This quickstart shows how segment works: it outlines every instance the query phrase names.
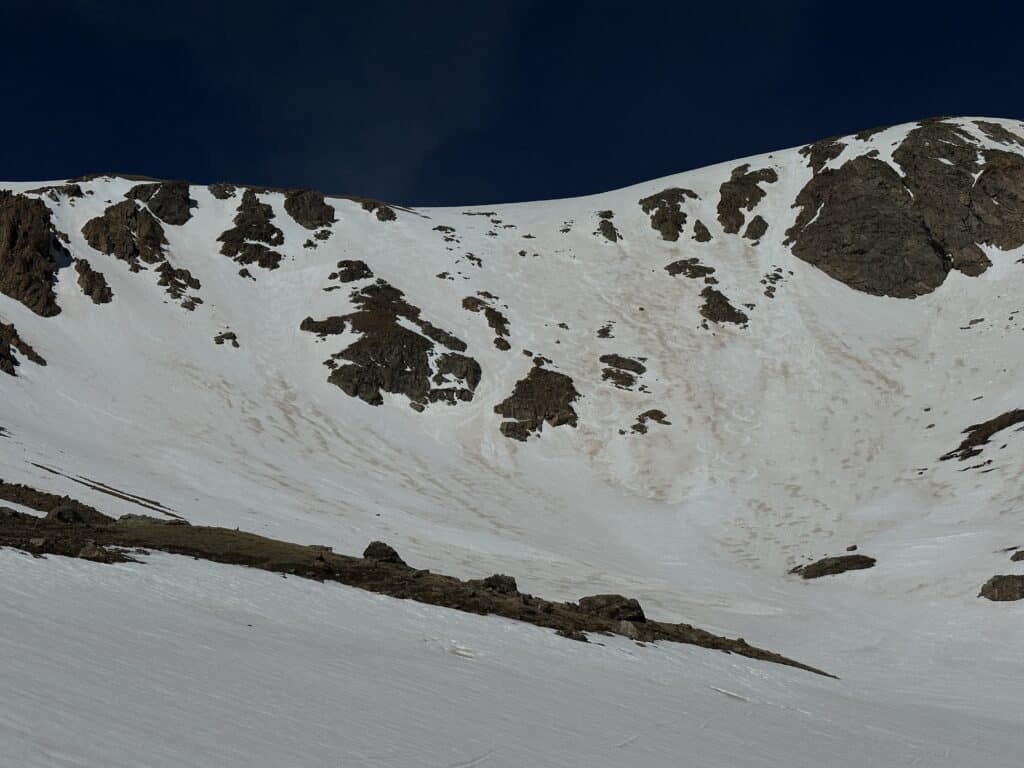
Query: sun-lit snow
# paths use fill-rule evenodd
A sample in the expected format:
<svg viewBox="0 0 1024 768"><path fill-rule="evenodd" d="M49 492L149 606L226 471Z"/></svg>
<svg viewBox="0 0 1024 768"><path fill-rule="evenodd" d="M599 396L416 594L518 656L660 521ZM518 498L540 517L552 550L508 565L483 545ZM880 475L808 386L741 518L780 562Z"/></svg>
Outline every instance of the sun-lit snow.
<svg viewBox="0 0 1024 768"><path fill-rule="evenodd" d="M984 249L994 266L976 279L953 272L936 292L909 301L860 294L792 256L782 240L797 214L791 203L811 174L804 158L787 149L576 200L398 212L397 221L381 222L353 201L337 199L333 235L314 250L301 247L310 235L284 211L282 194L263 193L286 237L281 268L244 280L216 242L238 205L193 185L193 220L167 230L169 260L200 278L203 304L190 314L165 296L155 277L90 249L80 229L136 183L121 179L83 183L94 195L50 206L72 252L106 275L114 303L94 306L65 268L56 287L62 314L46 320L0 295L0 314L49 362L0 379L0 478L79 498L115 516L142 509L69 480L76 475L157 501L190 520L358 553L373 538L389 542L413 565L464 577L513 573L524 591L562 600L605 591L636 596L654 618L685 621L732 635L834 673L841 681L689 647L639 647L619 637L588 647L531 627L383 598L340 587L156 554L143 565L105 565L0 552L0 765L385 765L389 766L648 765L754 766L1017 765L1024 750L1021 679L1024 605L978 600L978 588L993 573L1024 572L1001 548L1024 544L1020 515L1024 437L1009 430L985 448L986 473L938 460L970 425L1023 405L1024 253ZM398 395L376 409L328 384L325 360L344 343L298 331L302 319L349 312L348 290L322 291L339 259L361 259L423 311L424 318L464 339L484 372L472 402L415 411ZM579 427L550 427L524 444L502 437L494 408L532 366L522 349L547 357L579 389ZM756 210L770 225L759 245L723 232L716 216L719 186L742 162L779 172ZM749 315L749 327L700 325L701 282L667 275L665 264L692 255L716 269L717 287ZM695 190L685 232L676 243L661 240L637 200L672 185ZM876 568L811 582L786 574L790 567L852 546L878 559ZM625 392L601 380L601 354L646 357L645 392ZM461 298L488 290L509 320L511 351L498 351L484 317L461 308ZM907 125L852 143L831 166L876 148L887 161ZM629 427L648 408L662 409L671 423L637 436ZM611 210L622 239L615 245L595 235L599 210ZM778 266L785 275L769 300L760 279ZM714 235L706 245L690 239L695 217ZM227 328L238 334L240 349L212 343ZM458 242L446 242L437 225L453 226ZM613 339L596 335L611 320Z"/></svg>

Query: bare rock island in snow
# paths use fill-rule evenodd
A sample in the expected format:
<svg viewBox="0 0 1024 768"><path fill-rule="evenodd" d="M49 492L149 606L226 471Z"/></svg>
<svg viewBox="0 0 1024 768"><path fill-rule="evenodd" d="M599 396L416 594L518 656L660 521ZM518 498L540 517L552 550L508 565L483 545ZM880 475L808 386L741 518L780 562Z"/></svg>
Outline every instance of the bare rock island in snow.
<svg viewBox="0 0 1024 768"><path fill-rule="evenodd" d="M684 688L692 713L665 717L691 736L729 707L746 707L753 728L796 739L795 722L907 734L897 746L864 759L882 765L893 753L944 766L964 753L928 751L936 734L949 731L965 742L1021 746L1006 720L1011 701L987 695L1014 670L1024 595L1024 557L1019 555L1024 426L1024 123L998 118L952 117L872 129L575 199L452 208L417 207L308 190L98 174L69 179L0 183L0 563L9 590L0 604L0 627L47 627L18 645L20 669L45 670L33 647L78 626L65 614L32 612L67 593L99 617L124 604L124 626L159 620L146 605L197 617L211 604L224 612L203 631L232 633L242 659L273 638L303 635L306 650L389 648L398 667L414 657L420 671L474 663L486 685L501 688L523 658L597 677L628 662L650 702ZM365 617L341 631L312 602ZM601 748L645 744L640 727ZM563 711L567 700L547 690L544 707ZM182 654L157 637L153 654ZM302 635L304 621L335 634ZM681 688L654 686L663 671ZM967 719L950 724L948 711L959 706Z"/></svg>

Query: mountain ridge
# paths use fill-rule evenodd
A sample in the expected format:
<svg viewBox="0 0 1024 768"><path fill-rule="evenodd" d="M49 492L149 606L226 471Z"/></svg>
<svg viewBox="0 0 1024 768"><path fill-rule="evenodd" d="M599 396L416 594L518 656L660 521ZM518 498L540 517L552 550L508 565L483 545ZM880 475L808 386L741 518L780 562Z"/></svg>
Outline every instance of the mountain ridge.
<svg viewBox="0 0 1024 768"><path fill-rule="evenodd" d="M739 636L841 677L841 705L792 673L704 660L711 678L777 702L770 688L810 685L802 708L856 723L875 723L871 713L882 698L892 702L892 719L919 736L915 748L889 745L904 758L951 727L946 711L964 714L963 732L1021 746L1012 733L1014 696L999 687L1019 667L1019 604L978 598L979 589L995 575L1020 572L1018 514L1024 452L1018 419L1024 360L1016 353L1024 329L1024 124L995 118L946 118L858 133L703 168L583 198L487 206L406 209L380 202L310 192L98 176L84 180L0 183L0 479L67 496L114 516L166 510L193 524L359 553L368 541L384 541L429 570L470 581L488 573L514 574L523 591L575 601L580 595L635 595L647 612ZM146 565L31 564L32 579L79 572L127 594ZM225 573L207 563L150 557L154 572ZM422 607L429 626L469 626ZM830 569L855 546L860 570ZM490 648L488 623L460 630ZM393 626L389 616L406 614L380 603L379 628ZM230 582L210 587L227 613ZM827 558L824 578L799 576ZM14 598L8 615L36 615ZM246 584L264 584L263 575L237 575ZM278 604L264 609L274 616L292 615ZM358 636L374 646L374 625ZM364 605L345 591L340 603Z"/></svg>

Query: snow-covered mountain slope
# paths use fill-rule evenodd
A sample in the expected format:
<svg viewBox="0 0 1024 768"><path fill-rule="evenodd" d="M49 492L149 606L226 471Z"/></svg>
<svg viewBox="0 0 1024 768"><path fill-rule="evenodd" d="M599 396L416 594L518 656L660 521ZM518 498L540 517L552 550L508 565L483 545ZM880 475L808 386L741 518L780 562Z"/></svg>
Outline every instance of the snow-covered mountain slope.
<svg viewBox="0 0 1024 768"><path fill-rule="evenodd" d="M351 685L380 707L407 689L331 661L350 651L368 667L423 675L417 699L432 687L468 724L421 748L409 709L392 724L393 753L350 752L338 746L366 729L339 709L290 726L320 746L291 752L298 764L596 764L583 740L628 709L644 739L598 742L608 758L658 766L698 742L703 765L963 764L966 754L1010 766L1024 744L1016 677L1024 604L978 600L978 588L994 573L1024 573L1003 549L1024 544L1019 515L1024 444L1012 413L1021 406L1024 250L1024 125L1008 120L960 118L894 127L727 163L588 198L460 209L406 209L313 193L180 184L114 177L0 185L0 342L0 478L75 497L114 515L144 511L357 553L373 538L393 543L411 564L464 577L513 573L523 590L562 600L605 591L637 596L651 617L686 621L746 639L839 675L840 683L696 649L578 646L538 630L261 574L156 555L144 566L39 561L0 551L6 582L0 647L23 661L5 673L0 725L22 747L15 764L93 764L71 729L36 742L27 724L54 706L55 684L42 637L67 637L92 666L113 665L118 633L99 617L117 608L131 659L152 658L153 684L170 691L208 690L196 718L214 717L213 697L235 712L232 753L214 751L166 701L147 710L167 731L115 729L126 764L171 764L141 750L159 737L192 750L185 764L281 763L243 731L273 728L248 708L254 690L230 682L248 664L262 669L291 642L302 662L273 662L274 681L293 672L312 697ZM244 623L202 639L211 606L236 620L262 590L258 611L274 625L274 639L215 678L180 670L182 644L207 643L206 663L245 642ZM595 677L603 696L585 704L564 731L534 745L498 721L528 723L524 692L538 679L537 712L566 710L565 687ZM66 672L76 697L112 717L130 719L144 693L137 677L111 683ZM878 561L872 568L807 582L789 569L854 545ZM432 667L448 642L476 644L491 661L485 669L441 675ZM518 690L484 716L470 689L483 683ZM965 429L1007 415L954 456ZM292 689L269 682L260 693L284 707ZM353 619L318 612L301 628L296 617L322 610L323 600ZM177 636L147 628L197 621ZM164 590L183 590L165 609L152 606ZM647 693L613 698L640 678Z"/></svg>
<svg viewBox="0 0 1024 768"><path fill-rule="evenodd" d="M66 558L40 559L0 550L0 639L2 643L0 730L0 764L15 766L335 766L705 766L722 767L943 765L1015 766L1019 759L1019 695L1014 686L1020 658L1011 641L967 689L959 646L926 660L900 653L873 670L868 649L849 666L865 666L860 678L837 681L682 645L637 646L621 637L581 645L521 624L396 601L356 590L157 554L142 566L107 566Z"/></svg>

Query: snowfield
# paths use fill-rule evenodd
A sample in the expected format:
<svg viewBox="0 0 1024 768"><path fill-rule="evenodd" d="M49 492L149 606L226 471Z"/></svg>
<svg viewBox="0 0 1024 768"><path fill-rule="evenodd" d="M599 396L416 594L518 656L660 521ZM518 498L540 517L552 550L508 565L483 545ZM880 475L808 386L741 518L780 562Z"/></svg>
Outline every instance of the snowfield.
<svg viewBox="0 0 1024 768"><path fill-rule="evenodd" d="M1005 641L1012 633L976 644L954 626L923 632L919 645L901 633L898 619L874 642L863 636L835 651L847 677L839 681L687 646L637 646L624 638L600 638L601 645L573 643L534 627L376 596L359 590L163 555L148 557L145 565L109 566L59 558L43 561L5 550L0 556L4 704L0 718L4 765L18 766L457 766L699 765L708 766L1018 765L1020 654ZM977 664L961 655L979 652L996 654ZM907 654L887 660L879 645Z"/></svg>
<svg viewBox="0 0 1024 768"><path fill-rule="evenodd" d="M41 195L71 254L105 275L114 301L96 306L64 267L53 286L61 314L42 318L14 298L0 294L0 322L12 324L48 365L36 365L18 352L17 376L0 375L0 479L74 497L115 516L141 512L139 496L198 525L225 526L356 555L372 540L388 541L412 565L465 578L511 573L523 591L562 601L608 591L638 598L651 618L687 622L761 646L835 674L838 680L699 648L595 636L585 645L536 627L388 598L345 587L153 552L139 564L108 565L0 548L0 766L708 766L1018 766L1024 753L1024 602L989 603L977 591L993 573L1024 573L1005 548L1024 545L1021 515L1024 436L1007 428L968 461L938 461L961 442L963 429L1024 405L1024 249L981 244L991 266L975 277L953 270L936 290L907 300L857 291L794 255L785 235L800 213L793 202L814 174L805 155L787 149L586 198L461 209L395 209L395 221L382 221L357 201L327 197L337 216L329 238L304 248L313 233L287 214L282 192L260 191L285 239L279 269L247 269L218 251L243 194L223 200L195 184L190 221L165 227L167 260L199 279L202 304L187 312L158 285L156 275L91 248L81 230L140 182L116 177L84 181L82 198ZM339 260L362 260L434 325L460 338L483 372L469 402L431 402L419 413L401 393L375 407L329 383L325 360L360 338L352 328L323 338L298 328L304 319L351 314L358 282L332 289ZM523 443L505 436L495 410L539 357L575 385L577 426L547 424ZM744 219L762 216L769 228L757 241L724 231L717 212L721 184L743 163L778 174ZM678 241L663 239L637 201L676 186L694 191ZM903 174L892 152L916 126L904 124L846 142L824 171L871 153ZM853 545L878 561L872 568L806 582L788 570ZM483 291L508 320L510 351L496 348L486 317L461 303ZM702 291L712 286L749 317L745 326L702 317ZM609 353L642 360L645 371L628 390L602 377ZM1024 152L965 118L952 121L983 151ZM667 273L664 266L687 257L714 268L714 283ZM650 408L667 415L641 435L631 427ZM617 242L597 234L601 211L612 211ZM0 183L0 188L24 194L43 183ZM227 329L238 335L239 349L212 340ZM708 243L692 238L697 219L711 231ZM1016 136L1024 133L1018 121L994 120Z"/></svg>

